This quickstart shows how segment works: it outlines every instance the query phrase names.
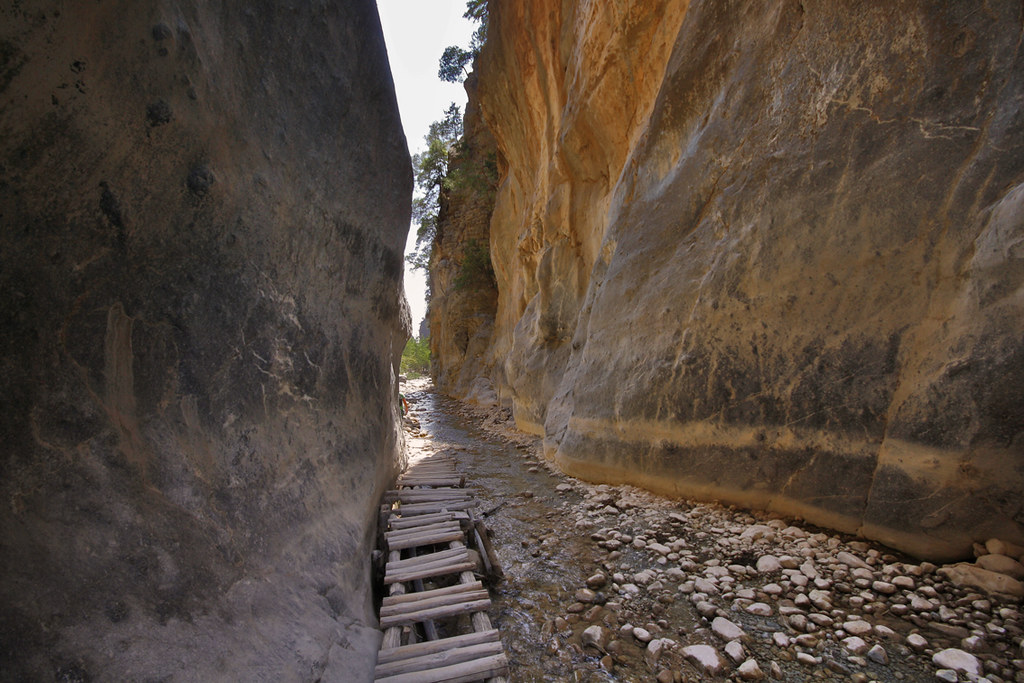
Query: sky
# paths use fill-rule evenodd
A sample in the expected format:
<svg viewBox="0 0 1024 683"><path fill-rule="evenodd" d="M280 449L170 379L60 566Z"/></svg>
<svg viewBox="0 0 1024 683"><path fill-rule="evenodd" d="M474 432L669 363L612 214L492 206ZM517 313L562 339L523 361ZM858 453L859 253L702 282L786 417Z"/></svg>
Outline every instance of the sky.
<svg viewBox="0 0 1024 683"><path fill-rule="evenodd" d="M430 123L441 118L448 106L454 101L465 111L466 94L462 84L443 83L437 76L439 58L446 47L456 45L467 48L476 25L461 17L465 10L465 0L378 0L377 4L392 70L402 122L411 154L422 151ZM419 325L426 312L426 283L423 271L414 271L406 263L405 274L406 295L412 308L413 334L418 335ZM407 254L415 245L415 227L411 227L406 249Z"/></svg>

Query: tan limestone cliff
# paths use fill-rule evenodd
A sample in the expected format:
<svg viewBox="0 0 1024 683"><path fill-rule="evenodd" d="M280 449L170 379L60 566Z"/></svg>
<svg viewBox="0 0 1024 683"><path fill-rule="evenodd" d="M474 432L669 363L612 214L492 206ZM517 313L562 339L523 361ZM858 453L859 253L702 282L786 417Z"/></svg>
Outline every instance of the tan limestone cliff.
<svg viewBox="0 0 1024 683"><path fill-rule="evenodd" d="M667 493L768 508L880 540L922 556L943 559L969 554L971 542L993 536L1024 540L1024 92L1021 4L1007 1L986 4L774 2L496 2L480 67L481 108L506 164L490 229L499 294L494 339L487 353L501 394L511 400L519 427L543 435L547 452L568 472L591 480L631 482Z"/></svg>
<svg viewBox="0 0 1024 683"><path fill-rule="evenodd" d="M489 260L490 244L490 220L494 206L495 185L499 163L493 137L481 118L477 96L477 79L474 73L465 83L469 101L464 119L464 135L451 156L449 179L451 186L441 192L437 232L430 258L429 274L430 298L428 315L432 363L431 372L436 387L446 394L491 406L497 400L489 377L494 366L485 354L492 340L497 293Z"/></svg>

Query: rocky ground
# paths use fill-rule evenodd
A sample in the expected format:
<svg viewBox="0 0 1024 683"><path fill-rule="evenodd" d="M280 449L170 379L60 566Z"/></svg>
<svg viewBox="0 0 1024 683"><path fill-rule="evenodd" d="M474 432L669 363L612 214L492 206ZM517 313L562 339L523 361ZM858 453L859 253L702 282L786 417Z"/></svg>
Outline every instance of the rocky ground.
<svg viewBox="0 0 1024 683"><path fill-rule="evenodd" d="M560 521L554 528L538 529L518 539L521 549L536 559L555 554L566 538L582 536L589 549L567 573L581 577L575 590L565 591L540 619L544 658L561 658L576 680L624 680L691 681L711 679L745 680L956 681L1024 681L1021 605L1024 551L994 539L976 548L977 562L943 566L916 561L880 546L760 512L658 497L634 488L589 484L563 476L543 462L537 440L514 431L506 413L460 408L465 418L477 420L486 431L518 446L526 473L549 473L554 508L545 517ZM534 493L525 489L516 499L532 499Z"/></svg>

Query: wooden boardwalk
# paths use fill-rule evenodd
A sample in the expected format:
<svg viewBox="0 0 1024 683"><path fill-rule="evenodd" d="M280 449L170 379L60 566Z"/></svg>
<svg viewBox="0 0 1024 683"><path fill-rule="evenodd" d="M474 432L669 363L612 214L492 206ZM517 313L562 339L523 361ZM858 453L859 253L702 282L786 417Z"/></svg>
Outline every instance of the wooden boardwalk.
<svg viewBox="0 0 1024 683"><path fill-rule="evenodd" d="M380 609L380 625L384 635L376 666L375 680L390 683L459 683L475 681L505 682L509 664L497 630L493 628L486 611L492 606L489 594L476 573L495 579L502 574L482 523L473 510L478 504L465 486L465 479L456 472L453 458L436 454L412 466L399 478L395 489L387 492L381 510L382 550L387 556L383 579L388 593Z"/></svg>

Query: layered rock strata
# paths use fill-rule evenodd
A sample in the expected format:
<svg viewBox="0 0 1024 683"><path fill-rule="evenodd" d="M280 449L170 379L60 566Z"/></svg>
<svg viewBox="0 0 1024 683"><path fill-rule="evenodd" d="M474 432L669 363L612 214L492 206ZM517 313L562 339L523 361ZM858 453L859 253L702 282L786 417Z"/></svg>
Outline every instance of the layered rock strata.
<svg viewBox="0 0 1024 683"><path fill-rule="evenodd" d="M639 484L661 492L766 508L869 537L935 560L969 555L972 542L994 536L1024 542L1024 251L1024 121L1020 115L1024 86L1020 3L966 4L770 2L546 3L492 2L489 37L480 65L482 111L508 164L497 198L490 236L499 292L494 338L487 356L503 368L493 374L523 429L544 435L547 452L567 472L593 480Z"/></svg>
<svg viewBox="0 0 1024 683"><path fill-rule="evenodd" d="M375 5L368 0L342 3L209 3L163 0L74 3L37 1L0 6L0 218L1 469L0 480L0 678L18 680L369 680L378 634L371 604L369 562L377 498L397 466L398 448L395 368L410 326L401 296L402 248L408 227L411 172Z"/></svg>

